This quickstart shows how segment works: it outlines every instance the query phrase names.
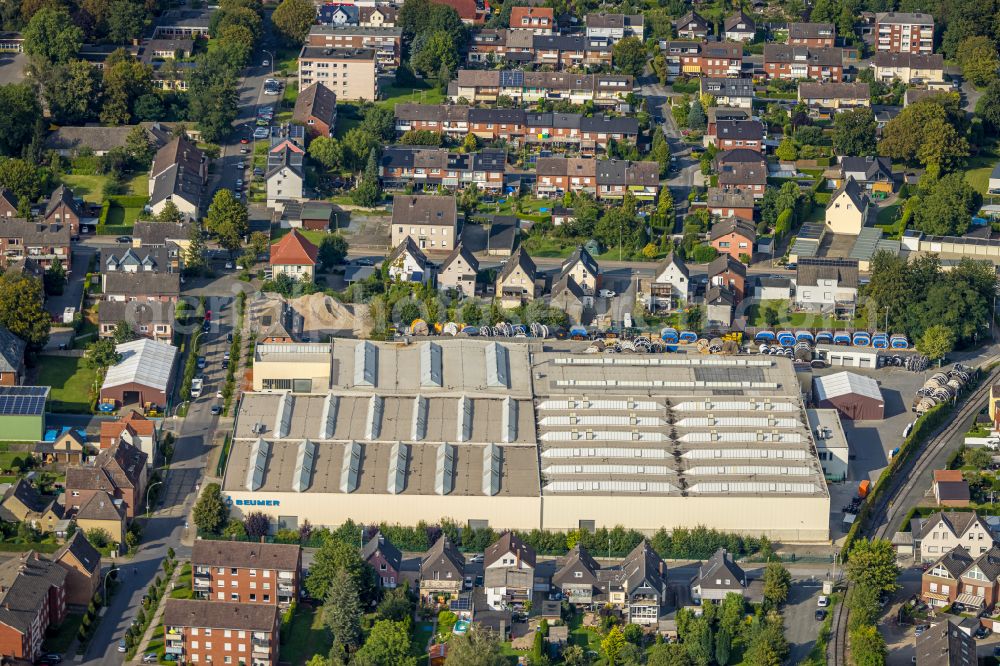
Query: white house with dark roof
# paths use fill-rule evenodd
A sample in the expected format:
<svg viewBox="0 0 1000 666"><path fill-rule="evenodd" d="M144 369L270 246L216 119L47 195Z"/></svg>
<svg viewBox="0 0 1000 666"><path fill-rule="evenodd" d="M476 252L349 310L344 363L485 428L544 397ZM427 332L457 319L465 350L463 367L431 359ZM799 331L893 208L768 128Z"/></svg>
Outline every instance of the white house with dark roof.
<svg viewBox="0 0 1000 666"><path fill-rule="evenodd" d="M650 281L646 293L638 293L637 297L644 298L647 309L654 311L659 308L672 309L689 300L690 294L690 274L683 260L676 253L671 253L657 266L654 278Z"/></svg>
<svg viewBox="0 0 1000 666"><path fill-rule="evenodd" d="M414 282L427 283L433 278L433 271L427 257L417 246L412 238L407 237L404 241L399 244L386 258L389 276L393 279L405 282Z"/></svg>
<svg viewBox="0 0 1000 666"><path fill-rule="evenodd" d="M158 150L151 165L148 182L150 199L149 204L152 215L159 215L168 202L172 202L187 219L195 219L199 217L205 185L207 181L207 160L204 154L193 141L184 136L178 136Z"/></svg>
<svg viewBox="0 0 1000 666"><path fill-rule="evenodd" d="M483 562L487 604L493 610L517 607L522 607L531 600L534 584L534 574L536 563L536 552L512 532L505 532L496 542L486 549Z"/></svg>
<svg viewBox="0 0 1000 666"><path fill-rule="evenodd" d="M745 595L749 587L747 576L741 567L734 562L729 552L724 548L720 548L708 560L701 564L698 573L691 586L691 595L694 602L699 603L705 600L714 601L722 601L731 591Z"/></svg>
<svg viewBox="0 0 1000 666"><path fill-rule="evenodd" d="M474 296L477 276L479 269L479 263L475 256L471 253L460 243L439 267L437 278L437 285L439 289L446 290L450 289L459 292L464 296Z"/></svg>

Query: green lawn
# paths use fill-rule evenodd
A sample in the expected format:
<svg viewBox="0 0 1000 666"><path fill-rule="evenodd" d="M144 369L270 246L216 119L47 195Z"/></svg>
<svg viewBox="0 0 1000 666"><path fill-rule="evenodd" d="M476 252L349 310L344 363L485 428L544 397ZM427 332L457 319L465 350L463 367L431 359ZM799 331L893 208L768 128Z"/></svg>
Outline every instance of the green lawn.
<svg viewBox="0 0 1000 666"><path fill-rule="evenodd" d="M89 397L91 389L96 379L96 370L86 367L82 358L71 357L41 356L38 362L39 369L37 383L43 386L51 386L50 398L48 404L48 411L55 413L90 413Z"/></svg>
<svg viewBox="0 0 1000 666"><path fill-rule="evenodd" d="M104 188L108 181L108 177L103 175L86 175L66 174L62 178L65 184L72 189L75 195L82 197L88 202L101 203L104 199Z"/></svg>
<svg viewBox="0 0 1000 666"><path fill-rule="evenodd" d="M968 161L964 179L978 192L984 195L988 193L989 177L998 159L997 145L991 146L984 146L976 156Z"/></svg>
<svg viewBox="0 0 1000 666"><path fill-rule="evenodd" d="M83 618L83 613L67 613L63 622L56 629L52 629L48 632L43 644L43 651L47 653L57 653L64 654L76 636Z"/></svg>
<svg viewBox="0 0 1000 666"><path fill-rule="evenodd" d="M105 189L110 180L108 175L90 175L66 174L62 178L65 184L72 189L75 195L84 198L87 202L102 203L105 198ZM148 194L148 175L143 172L134 175L126 180L128 187L126 194L144 196Z"/></svg>
<svg viewBox="0 0 1000 666"><path fill-rule="evenodd" d="M318 246L328 234L328 233L324 231L303 229L298 229L299 233L305 238ZM291 231L291 229L279 228L272 230L272 242L275 242Z"/></svg>
<svg viewBox="0 0 1000 666"><path fill-rule="evenodd" d="M280 649L282 662L297 666L303 664L315 654L327 655L332 645L332 636L328 629L323 625L321 611L310 606L300 605L296 609L287 631L283 632L283 639Z"/></svg>
<svg viewBox="0 0 1000 666"><path fill-rule="evenodd" d="M143 212L143 207L124 207L117 203L112 202L109 207L105 224L112 225L116 225L133 226L135 222Z"/></svg>
<svg viewBox="0 0 1000 666"><path fill-rule="evenodd" d="M396 103L416 103L432 105L444 103L445 97L438 87L426 87L422 89L418 87L400 87L393 85L380 87L381 100L377 104L393 110Z"/></svg>
<svg viewBox="0 0 1000 666"><path fill-rule="evenodd" d="M895 223L898 215L901 204L899 203L894 203L887 206L880 208L877 215L877 224L880 225L890 226Z"/></svg>
<svg viewBox="0 0 1000 666"><path fill-rule="evenodd" d="M783 315L784 321L779 322L777 328L796 328L805 327L819 329L837 330L851 328L858 328L863 329L867 327L867 323L864 317L858 317L853 321L837 320L831 316L821 317L811 313L801 312L797 313L787 313ZM747 308L747 316L751 326L760 327L769 327L761 315L759 306L753 305Z"/></svg>
<svg viewBox="0 0 1000 666"><path fill-rule="evenodd" d="M569 643L573 645L577 645L583 648L585 652L593 651L599 653L601 640L599 633L596 630L582 626L583 617L582 613L576 613L570 619L568 623L569 631Z"/></svg>
<svg viewBox="0 0 1000 666"><path fill-rule="evenodd" d="M427 656L427 647L432 635L432 630L433 624L430 622L421 622L414 623L412 634L413 653L421 658Z"/></svg>
<svg viewBox="0 0 1000 666"><path fill-rule="evenodd" d="M176 582L176 589L172 590L170 594L171 598L184 599L193 599L192 578L192 567L189 561L184 564Z"/></svg>

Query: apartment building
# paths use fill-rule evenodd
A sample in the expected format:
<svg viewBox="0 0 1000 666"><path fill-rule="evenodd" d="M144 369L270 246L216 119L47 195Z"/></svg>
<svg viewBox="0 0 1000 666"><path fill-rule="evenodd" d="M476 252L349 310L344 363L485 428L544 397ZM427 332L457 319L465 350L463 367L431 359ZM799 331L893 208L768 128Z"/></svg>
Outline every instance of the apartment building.
<svg viewBox="0 0 1000 666"><path fill-rule="evenodd" d="M540 196L557 196L570 191L596 193L596 173L597 165L596 160L583 158L543 157L536 160L536 193Z"/></svg>
<svg viewBox="0 0 1000 666"><path fill-rule="evenodd" d="M623 199L626 193L631 193L637 200L644 201L656 200L659 190L659 163L650 161L633 162L625 160L598 160L596 173L597 195L598 199Z"/></svg>
<svg viewBox="0 0 1000 666"><path fill-rule="evenodd" d="M644 36L644 18L642 14L631 15L623 14L610 14L601 12L587 14L585 18L586 33L587 37L607 39L612 44L628 36L634 36L641 40Z"/></svg>
<svg viewBox="0 0 1000 666"><path fill-rule="evenodd" d="M401 57L402 28L392 27L372 27L325 25L313 25L306 38L306 45L313 47L341 49L370 49L375 51L376 60L381 71L391 73L399 66Z"/></svg>
<svg viewBox="0 0 1000 666"><path fill-rule="evenodd" d="M407 238L412 238L421 250L451 252L457 244L457 209L455 196L415 195L396 195L393 199L391 229L391 243L395 248Z"/></svg>
<svg viewBox="0 0 1000 666"><path fill-rule="evenodd" d="M573 74L561 72L527 72L520 70L493 70L487 71L463 69L457 72L457 80L449 86L449 98L453 101L464 99L471 103L495 103L500 96L505 96L521 103L532 103L545 99L552 101L567 100L575 104L580 104L589 101L599 106L618 105L634 88L634 78L627 75L603 74Z"/></svg>
<svg viewBox="0 0 1000 666"><path fill-rule="evenodd" d="M207 168L208 162L203 152L199 149L194 141L184 136L178 136L158 150L151 165L148 182L148 189L150 197L149 208L154 215L159 215L168 202L172 202L187 219L193 220L199 218L204 186L207 182L208 172Z"/></svg>
<svg viewBox="0 0 1000 666"><path fill-rule="evenodd" d="M698 39L703 40L711 33L711 27L706 19L696 12L691 11L673 22L673 26L679 38L694 40Z"/></svg>
<svg viewBox="0 0 1000 666"><path fill-rule="evenodd" d="M67 571L57 563L44 558L34 551L28 551L0 562L0 652L4 657L31 662L41 655L43 641L49 628L61 624L66 616L66 595L65 588Z"/></svg>
<svg viewBox="0 0 1000 666"><path fill-rule="evenodd" d="M823 48L835 46L836 36L836 29L834 23L822 23L800 22L789 24L788 29L789 33L787 44L794 46L805 46L813 48Z"/></svg>
<svg viewBox="0 0 1000 666"><path fill-rule="evenodd" d="M752 193L755 199L763 198L767 184L768 171L766 160L761 152L750 149L743 148L719 152L714 163L718 174L718 186L724 191L748 191Z"/></svg>
<svg viewBox="0 0 1000 666"><path fill-rule="evenodd" d="M399 7L391 4L377 4L374 6L363 6L359 7L359 25L365 27L395 27L395 23L397 19Z"/></svg>
<svg viewBox="0 0 1000 666"><path fill-rule="evenodd" d="M934 30L935 23L932 15L924 13L892 12L882 12L876 14L875 27L875 46L877 52L900 53L916 53L929 54L933 52Z"/></svg>
<svg viewBox="0 0 1000 666"><path fill-rule="evenodd" d="M47 270L58 260L68 273L72 268L71 245L71 231L69 226L59 223L34 222L21 218L6 218L0 225L0 268L5 269L22 266L35 270Z"/></svg>
<svg viewBox="0 0 1000 666"><path fill-rule="evenodd" d="M191 557L194 593L198 598L215 602L229 602L245 604L264 604L285 607L297 599L301 577L301 548L297 545L198 540L194 544Z"/></svg>
<svg viewBox="0 0 1000 666"><path fill-rule="evenodd" d="M499 192L503 187L506 159L505 150L487 149L474 153L456 153L444 148L389 146L383 153L379 163L379 176L384 188L400 189L412 184L431 188L444 187L462 189L474 183L480 190Z"/></svg>
<svg viewBox="0 0 1000 666"><path fill-rule="evenodd" d="M764 73L768 78L793 80L808 79L839 82L843 80L843 50L835 47L822 47L794 46L786 44L766 44L764 50Z"/></svg>
<svg viewBox="0 0 1000 666"><path fill-rule="evenodd" d="M67 468L66 474L64 502L66 509L78 510L90 500L95 494L106 493L124 509L126 517L131 519L142 511L148 479L147 453L120 439L109 448L101 450L93 464L83 465L74 465Z"/></svg>
<svg viewBox="0 0 1000 666"><path fill-rule="evenodd" d="M709 42L671 41L660 44L667 64L668 75L672 77L683 74L695 76L716 77L739 77L741 73L743 53L741 44L729 42Z"/></svg>
<svg viewBox="0 0 1000 666"><path fill-rule="evenodd" d="M460 138L469 133L469 107L465 105L450 105L446 104L432 105L402 103L395 105L396 131L399 135L412 130L440 133L451 138Z"/></svg>
<svg viewBox="0 0 1000 666"><path fill-rule="evenodd" d="M303 89L316 82L320 82L335 93L340 100L375 101L378 96L378 75L379 69L377 51L371 48L337 48L305 45L300 52L298 73L300 85Z"/></svg>
<svg viewBox="0 0 1000 666"><path fill-rule="evenodd" d="M79 235L81 220L83 216L80 205L77 201L72 190L64 185L60 185L51 195L41 216L41 221L51 224L64 225L70 228L71 235L75 237Z"/></svg>
<svg viewBox="0 0 1000 666"><path fill-rule="evenodd" d="M223 602L215 603L197 600L168 598L164 600L163 623L166 655L174 655L178 663L195 664L240 664L244 666L276 666L278 662L280 615L277 607L259 604Z"/></svg>

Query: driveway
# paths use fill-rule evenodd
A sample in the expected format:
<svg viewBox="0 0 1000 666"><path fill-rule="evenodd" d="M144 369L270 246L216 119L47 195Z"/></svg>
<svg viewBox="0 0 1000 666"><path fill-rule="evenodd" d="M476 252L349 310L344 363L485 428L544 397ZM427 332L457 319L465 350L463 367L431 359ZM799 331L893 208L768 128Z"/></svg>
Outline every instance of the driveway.
<svg viewBox="0 0 1000 666"><path fill-rule="evenodd" d="M75 244L72 255L72 268L62 294L49 297L46 301L44 309L61 322L65 307L79 308L82 300L85 279L90 260L97 250L92 246Z"/></svg>

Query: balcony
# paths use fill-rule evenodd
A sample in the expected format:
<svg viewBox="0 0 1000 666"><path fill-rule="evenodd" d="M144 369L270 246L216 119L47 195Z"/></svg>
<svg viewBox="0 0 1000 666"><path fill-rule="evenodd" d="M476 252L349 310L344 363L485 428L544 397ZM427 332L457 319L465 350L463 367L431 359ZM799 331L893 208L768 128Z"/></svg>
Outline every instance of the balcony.
<svg viewBox="0 0 1000 666"><path fill-rule="evenodd" d="M270 653L270 640L254 639L252 641L252 651L258 653Z"/></svg>
<svg viewBox="0 0 1000 666"><path fill-rule="evenodd" d="M193 585L195 589L204 589L206 590L210 587L211 581L208 577L199 577L195 576L193 579Z"/></svg>

